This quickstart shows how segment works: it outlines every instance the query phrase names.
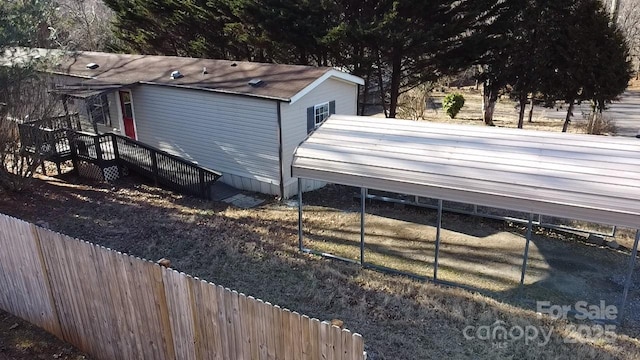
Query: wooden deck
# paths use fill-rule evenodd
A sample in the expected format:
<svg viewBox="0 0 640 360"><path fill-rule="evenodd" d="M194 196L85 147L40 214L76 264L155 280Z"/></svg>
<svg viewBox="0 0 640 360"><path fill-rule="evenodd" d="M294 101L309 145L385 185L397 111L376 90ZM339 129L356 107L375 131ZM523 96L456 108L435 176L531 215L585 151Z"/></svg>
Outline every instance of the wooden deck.
<svg viewBox="0 0 640 360"><path fill-rule="evenodd" d="M121 174L121 169L125 168L151 180L158 184L183 193L211 199L211 184L221 177L220 173L130 138L110 133L102 134L96 134L80 131L80 120L63 117L54 119L47 119L35 122L20 124L20 134L24 151L41 156L45 160L56 162L59 168L61 161L72 160L74 164L74 168L78 169L78 161L85 161L99 166L103 171L108 168Z"/></svg>

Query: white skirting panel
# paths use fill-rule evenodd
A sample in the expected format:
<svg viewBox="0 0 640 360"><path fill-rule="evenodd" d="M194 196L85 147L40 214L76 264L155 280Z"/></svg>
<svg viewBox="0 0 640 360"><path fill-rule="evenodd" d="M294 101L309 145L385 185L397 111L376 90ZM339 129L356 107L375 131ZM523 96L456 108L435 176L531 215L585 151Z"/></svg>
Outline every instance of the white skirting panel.
<svg viewBox="0 0 640 360"><path fill-rule="evenodd" d="M227 173L223 173L223 175L220 181L225 183L238 189L255 192L271 195L279 195L279 188L278 184L274 184L261 181L245 177Z"/></svg>
<svg viewBox="0 0 640 360"><path fill-rule="evenodd" d="M307 179L302 179L302 191L307 192L319 189L327 185L327 182L320 181ZM296 196L298 191L297 184L297 179L293 182L285 186L285 198L290 198Z"/></svg>

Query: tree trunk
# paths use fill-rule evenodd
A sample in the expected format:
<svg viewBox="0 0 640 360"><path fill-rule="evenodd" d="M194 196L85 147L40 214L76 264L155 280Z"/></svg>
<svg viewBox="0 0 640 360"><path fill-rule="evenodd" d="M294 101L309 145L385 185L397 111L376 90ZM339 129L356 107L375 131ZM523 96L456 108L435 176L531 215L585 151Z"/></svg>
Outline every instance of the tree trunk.
<svg viewBox="0 0 640 360"><path fill-rule="evenodd" d="M525 95L520 95L519 102L520 105L518 123L518 128L521 129L523 128L524 117L526 109L527 97L526 93Z"/></svg>
<svg viewBox="0 0 640 360"><path fill-rule="evenodd" d="M531 123L533 122L532 119L534 107L534 98L533 93L530 99L530 107L528 115L528 122Z"/></svg>
<svg viewBox="0 0 640 360"><path fill-rule="evenodd" d="M390 95L389 118L395 118L397 113L398 97L399 99L402 65L402 56L401 52L398 48L394 48L392 55L392 69L390 91Z"/></svg>
<svg viewBox="0 0 640 360"><path fill-rule="evenodd" d="M494 126L493 120L493 116L497 100L497 97L490 92L488 88L486 81L483 84L482 105L483 119L486 125L490 126Z"/></svg>
<svg viewBox="0 0 640 360"><path fill-rule="evenodd" d="M361 101L359 105L358 113L360 116L364 116L366 108L366 104L368 100L368 96L370 81L370 77L371 75L369 70L368 73L366 77L365 76L364 84L361 89L362 91Z"/></svg>
<svg viewBox="0 0 640 360"><path fill-rule="evenodd" d="M381 105L382 105L385 117L389 117L389 114L386 105L385 93L383 80L382 69L382 63L381 59L380 52L379 50L376 50L377 57L378 75L378 82L381 100Z"/></svg>
<svg viewBox="0 0 640 360"><path fill-rule="evenodd" d="M570 100L568 108L567 113L563 126L562 133L567 132L569 124L570 124L571 118L574 106L575 101L573 100L574 99Z"/></svg>

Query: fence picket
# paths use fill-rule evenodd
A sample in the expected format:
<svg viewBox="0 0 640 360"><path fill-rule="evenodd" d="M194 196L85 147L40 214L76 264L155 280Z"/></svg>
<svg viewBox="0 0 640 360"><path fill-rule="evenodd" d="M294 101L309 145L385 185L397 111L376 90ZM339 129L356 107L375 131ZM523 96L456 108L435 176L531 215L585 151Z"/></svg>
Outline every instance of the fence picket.
<svg viewBox="0 0 640 360"><path fill-rule="evenodd" d="M184 275L172 270L168 270L163 273L163 277L165 284L165 291L167 296L173 340L175 348L175 358L184 360L196 359L195 348L194 349L195 337L192 324L192 315L191 304L187 279Z"/></svg>
<svg viewBox="0 0 640 360"><path fill-rule="evenodd" d="M265 302L263 307L264 321L264 330L267 336L267 359L272 360L277 358L277 340L279 328L279 325L277 321L275 308L270 302Z"/></svg>
<svg viewBox="0 0 640 360"><path fill-rule="evenodd" d="M258 300L258 302L256 305L259 316L258 323L258 332L257 330L258 342L259 354L258 359L262 360L266 360L270 357L268 355L269 343L269 334L267 330L270 325L270 319L268 316L271 311L267 311L268 307L262 300Z"/></svg>
<svg viewBox="0 0 640 360"><path fill-rule="evenodd" d="M337 360L341 360L342 358L342 333L341 329L337 326L333 325L332 327L331 325L331 340L333 351L333 359Z"/></svg>
<svg viewBox="0 0 640 360"><path fill-rule="evenodd" d="M351 337L352 339L352 334L349 330L345 329L341 331L341 342L342 354L340 358L342 360L350 360L351 358L353 349L352 344Z"/></svg>
<svg viewBox="0 0 640 360"><path fill-rule="evenodd" d="M313 360L317 354L321 354L320 332L320 328L321 324L318 319L313 318L309 323L310 335L311 341L310 352L310 356Z"/></svg>
<svg viewBox="0 0 640 360"><path fill-rule="evenodd" d="M293 348L292 339L291 318L292 312L287 309L283 309L283 311L281 314L281 332L282 340L283 356L285 360L293 360L294 354Z"/></svg>
<svg viewBox="0 0 640 360"><path fill-rule="evenodd" d="M273 332L275 336L274 338L275 354L276 359L280 360L284 359L285 349L284 332L283 334L282 322L283 324L282 318L286 312L277 305L272 306L272 311L274 319L273 324L275 328Z"/></svg>
<svg viewBox="0 0 640 360"><path fill-rule="evenodd" d="M357 334L353 334L352 339L352 348L351 359L354 360L364 360L364 343L363 339L361 335L356 333Z"/></svg>
<svg viewBox="0 0 640 360"><path fill-rule="evenodd" d="M222 286L218 285L216 288L216 296L218 307L218 323L220 326L221 339L223 355L223 359L229 359L231 354L229 337L230 339L230 333L227 321L226 307L225 300L225 290Z"/></svg>
<svg viewBox="0 0 640 360"><path fill-rule="evenodd" d="M247 324L249 331L251 339L250 340L250 359L260 359L259 347L260 345L258 337L258 332L261 326L259 322L259 304L257 300L249 295L246 300L246 304L248 308L249 320Z"/></svg>
<svg viewBox="0 0 640 360"><path fill-rule="evenodd" d="M291 340L293 348L293 354L292 358L295 360L302 360L302 348L304 341L302 330L301 319L300 314L296 312L292 312L290 318L290 333L292 336Z"/></svg>
<svg viewBox="0 0 640 360"><path fill-rule="evenodd" d="M311 326L312 320L308 316L304 315L301 317L300 328L301 326L300 332L302 340L301 347L301 353L302 351L301 358L304 360L308 360L312 359L311 355L312 353L312 349Z"/></svg>
<svg viewBox="0 0 640 360"><path fill-rule="evenodd" d="M331 337L330 324L327 322L321 322L320 325L319 337L320 341L320 351L322 355L322 359L333 360L333 350L331 344Z"/></svg>
<svg viewBox="0 0 640 360"><path fill-rule="evenodd" d="M125 316L124 319L130 332L129 335L131 350L134 354L134 358L142 358L144 355L142 344L142 339L139 338L139 329L142 329L141 324L142 326L134 301L135 293L131 289L135 286L133 277L130 273L128 265L128 260L131 258L125 254L118 253L115 259L115 263L118 274L119 283L124 294L123 301L123 311Z"/></svg>
<svg viewBox="0 0 640 360"><path fill-rule="evenodd" d="M251 351L252 343L254 340L251 335L250 325L252 320L251 318L251 314L246 295L241 293L238 297L239 303L239 311L241 334L243 353L243 358L250 360L251 358Z"/></svg>

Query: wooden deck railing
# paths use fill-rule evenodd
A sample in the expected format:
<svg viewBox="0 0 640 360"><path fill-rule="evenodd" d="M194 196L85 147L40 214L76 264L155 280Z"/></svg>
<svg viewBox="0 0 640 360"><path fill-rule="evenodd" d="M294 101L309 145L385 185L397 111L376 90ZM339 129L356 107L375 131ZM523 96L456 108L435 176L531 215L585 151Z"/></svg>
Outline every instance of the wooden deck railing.
<svg viewBox="0 0 640 360"><path fill-rule="evenodd" d="M78 113L67 115L47 118L18 124L19 133L21 142L22 149L27 152L40 156L44 159L58 162L68 160L71 155L71 150L67 131L74 130L80 130L80 122Z"/></svg>
<svg viewBox="0 0 640 360"><path fill-rule="evenodd" d="M130 138L111 133L103 134L94 134L81 131L81 126L78 114L73 114L22 123L18 125L23 150L39 156L43 159L56 162L60 173L60 162L67 160L72 160L76 169L78 168L78 160L94 163L103 169L107 166L122 166L154 181L155 185L161 185L180 192L205 198L210 198L210 185L221 177L220 173L203 167L193 162L171 154Z"/></svg>
<svg viewBox="0 0 640 360"><path fill-rule="evenodd" d="M67 134L67 130L63 129L57 129L41 128L22 123L18 126L22 149L27 152L38 155L48 160L56 161L59 159L67 158L71 155L69 141Z"/></svg>
<svg viewBox="0 0 640 360"><path fill-rule="evenodd" d="M79 115L77 112L72 114L64 115L25 122L24 125L29 125L33 127L55 130L61 129L81 131L82 130Z"/></svg>
<svg viewBox="0 0 640 360"><path fill-rule="evenodd" d="M210 198L209 185L221 177L220 173L203 167L195 163L130 138L110 133L97 135L83 132L75 132L72 151L77 159L91 162L100 166L109 161L115 161L119 165L150 179L157 185L161 185L177 191L205 198Z"/></svg>

